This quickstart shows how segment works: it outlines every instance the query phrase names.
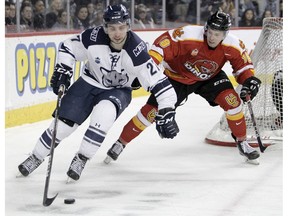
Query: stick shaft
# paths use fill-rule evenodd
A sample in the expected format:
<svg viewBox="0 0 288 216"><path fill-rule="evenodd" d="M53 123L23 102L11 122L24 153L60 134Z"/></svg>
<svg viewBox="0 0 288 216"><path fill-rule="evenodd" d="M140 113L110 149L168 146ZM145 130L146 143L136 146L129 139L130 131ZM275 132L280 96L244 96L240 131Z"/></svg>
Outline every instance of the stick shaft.
<svg viewBox="0 0 288 216"><path fill-rule="evenodd" d="M56 141L57 128L59 115L58 112L59 109L62 96L63 95L65 90L65 86L63 85L62 84L59 88L58 94L57 97L57 101L56 105L54 122L53 129L51 144L50 149L50 153L47 170L45 183L43 199L43 204L44 206L48 206L52 204L52 203L58 194L51 198L48 198L48 191L49 187L53 161L55 145Z"/></svg>
<svg viewBox="0 0 288 216"><path fill-rule="evenodd" d="M250 95L247 95L247 104L248 108L251 118L254 129L256 136L259 147L261 152L263 153L267 147L264 146L262 142L258 127L256 121L253 110L252 103L250 97Z"/></svg>

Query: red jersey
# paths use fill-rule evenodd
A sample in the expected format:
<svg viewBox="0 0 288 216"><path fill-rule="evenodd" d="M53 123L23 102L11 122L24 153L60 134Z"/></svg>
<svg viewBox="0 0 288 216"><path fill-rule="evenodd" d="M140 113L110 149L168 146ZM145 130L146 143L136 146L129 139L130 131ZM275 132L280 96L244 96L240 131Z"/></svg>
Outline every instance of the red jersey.
<svg viewBox="0 0 288 216"><path fill-rule="evenodd" d="M229 61L233 69L233 74L239 84L243 84L244 80L253 75L254 75L254 68L251 60L245 48L244 43L235 36L228 33L224 40L216 48L212 49L208 47L207 40L204 31L204 27L188 25L183 27L167 31L157 38L149 51L150 55L158 65L161 62L165 69L165 74L172 79L185 84L192 84L199 81L204 81L210 79L220 72L225 63Z"/></svg>

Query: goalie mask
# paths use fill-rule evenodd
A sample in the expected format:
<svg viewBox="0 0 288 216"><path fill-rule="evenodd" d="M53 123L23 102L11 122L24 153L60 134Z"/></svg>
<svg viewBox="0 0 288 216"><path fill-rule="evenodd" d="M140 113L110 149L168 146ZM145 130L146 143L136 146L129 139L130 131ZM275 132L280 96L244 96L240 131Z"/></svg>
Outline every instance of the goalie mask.
<svg viewBox="0 0 288 216"><path fill-rule="evenodd" d="M103 17L104 29L106 33L107 31L108 24L113 24L122 23L122 24L126 23L129 27L130 30L130 22L131 24L130 16L125 6L121 4L120 5L116 5L108 6L106 10L105 9Z"/></svg>

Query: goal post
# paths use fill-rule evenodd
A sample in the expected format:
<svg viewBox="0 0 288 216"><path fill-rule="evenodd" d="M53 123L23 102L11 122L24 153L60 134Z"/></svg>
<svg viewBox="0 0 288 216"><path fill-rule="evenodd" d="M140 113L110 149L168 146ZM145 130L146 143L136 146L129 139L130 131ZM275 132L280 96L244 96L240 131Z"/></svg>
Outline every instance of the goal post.
<svg viewBox="0 0 288 216"><path fill-rule="evenodd" d="M252 100L253 110L260 135L264 144L268 145L282 142L283 132L283 106L282 102L283 92L283 30L283 19L281 18L272 17L263 19L263 27L251 57L255 70L255 76L261 80L262 84L256 97ZM229 127L224 113L217 124L210 130L205 139L207 143L224 146L236 146L235 142L231 135L231 131ZM245 116L247 128L247 141L253 146L258 146L257 141L247 104L243 104L243 111ZM240 93L242 85L238 85L235 90Z"/></svg>

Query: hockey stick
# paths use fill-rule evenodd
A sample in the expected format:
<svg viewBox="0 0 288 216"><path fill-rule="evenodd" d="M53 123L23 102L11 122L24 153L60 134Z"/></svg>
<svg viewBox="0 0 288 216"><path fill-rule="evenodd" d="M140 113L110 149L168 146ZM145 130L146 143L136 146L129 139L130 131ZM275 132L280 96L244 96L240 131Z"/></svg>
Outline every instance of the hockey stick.
<svg viewBox="0 0 288 216"><path fill-rule="evenodd" d="M267 147L268 146L264 146L262 142L258 128L256 122L252 106L252 102L251 101L250 96L251 95L247 94L246 99L248 108L251 118L255 132L259 147L261 152L263 153Z"/></svg>
<svg viewBox="0 0 288 216"><path fill-rule="evenodd" d="M43 199L43 205L46 206L50 206L56 197L57 197L58 193L53 197L52 198L48 198L48 191L51 173L55 146L56 136L57 130L58 116L59 118L58 109L59 109L62 96L63 95L65 90L65 86L64 85L60 85L58 92L56 108L55 110L54 125L52 136L52 138L50 150L50 156L49 158L47 171L45 185Z"/></svg>
<svg viewBox="0 0 288 216"><path fill-rule="evenodd" d="M261 137L262 140L273 141L283 141L283 138L281 137L267 135L265 136L266 135L262 136ZM252 135L247 135L247 140L256 140L257 138L256 136Z"/></svg>

